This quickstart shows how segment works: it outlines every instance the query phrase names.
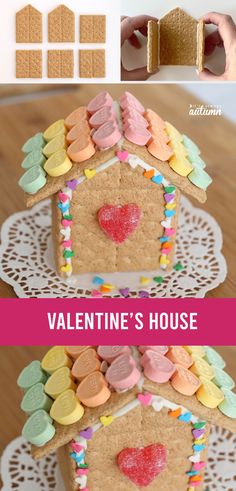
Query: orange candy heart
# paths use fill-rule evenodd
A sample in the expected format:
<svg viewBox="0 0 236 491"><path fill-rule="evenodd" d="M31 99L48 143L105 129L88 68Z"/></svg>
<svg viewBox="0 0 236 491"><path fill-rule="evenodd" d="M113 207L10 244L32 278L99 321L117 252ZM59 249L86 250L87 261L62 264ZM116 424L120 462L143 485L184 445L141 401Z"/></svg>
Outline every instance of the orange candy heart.
<svg viewBox="0 0 236 491"><path fill-rule="evenodd" d="M81 353L89 348L91 348L91 346L66 346L65 349L67 355L74 360L76 360L81 354Z"/></svg>
<svg viewBox="0 0 236 491"><path fill-rule="evenodd" d="M68 156L70 157L73 162L82 162L92 157L95 153L95 147L89 135L82 135L70 145L67 151Z"/></svg>
<svg viewBox="0 0 236 491"><path fill-rule="evenodd" d="M64 123L67 129L69 130L74 126L81 121L85 121L87 118L87 111L86 107L81 106L75 110L65 119Z"/></svg>
<svg viewBox="0 0 236 491"><path fill-rule="evenodd" d="M72 375L77 379L81 381L91 373L100 369L101 363L98 358L95 350L91 348L87 349L87 350L82 352L75 362L72 368Z"/></svg>
<svg viewBox="0 0 236 491"><path fill-rule="evenodd" d="M82 121L79 121L69 132L66 136L66 141L67 141L69 145L79 138L80 138L82 134L85 137L89 135L91 130L89 125L87 121L86 120Z"/></svg>
<svg viewBox="0 0 236 491"><path fill-rule="evenodd" d="M95 407L99 406L103 404L110 398L111 394L106 381L102 373L97 370L86 377L80 384L77 390L76 394L78 398L85 406L90 407Z"/></svg>

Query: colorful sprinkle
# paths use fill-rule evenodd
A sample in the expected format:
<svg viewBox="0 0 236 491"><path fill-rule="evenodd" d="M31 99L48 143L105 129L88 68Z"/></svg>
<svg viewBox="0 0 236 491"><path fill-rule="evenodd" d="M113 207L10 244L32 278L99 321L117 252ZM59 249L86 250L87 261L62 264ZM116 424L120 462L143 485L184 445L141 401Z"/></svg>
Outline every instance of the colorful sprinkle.
<svg viewBox="0 0 236 491"><path fill-rule="evenodd" d="M176 213L176 211L174 210L165 210L164 214L165 214L166 217L171 217L175 215Z"/></svg>
<svg viewBox="0 0 236 491"><path fill-rule="evenodd" d="M102 298L102 293L100 291L96 290L92 290L91 292L91 296L95 298Z"/></svg>
<svg viewBox="0 0 236 491"><path fill-rule="evenodd" d="M92 279L92 283L95 285L103 285L104 283L104 279L98 276L96 276Z"/></svg>
<svg viewBox="0 0 236 491"><path fill-rule="evenodd" d="M71 264L69 264L62 266L61 269L62 272L69 273L72 271L72 267Z"/></svg>
<svg viewBox="0 0 236 491"><path fill-rule="evenodd" d="M177 409L172 411L172 410L168 412L169 416L170 416L177 419L178 418L181 416L181 408L179 408Z"/></svg>
<svg viewBox="0 0 236 491"><path fill-rule="evenodd" d="M81 437L87 439L85 440L90 440L92 438L93 434L93 429L90 427L89 427L86 429L81 431L79 434Z"/></svg>
<svg viewBox="0 0 236 491"><path fill-rule="evenodd" d="M100 421L104 427L107 427L108 426L113 422L114 418L113 416L101 416L100 419Z"/></svg>
<svg viewBox="0 0 236 491"><path fill-rule="evenodd" d="M73 191L76 190L77 187L79 182L77 181L79 180L74 179L70 181L67 181L66 183L67 187Z"/></svg>
<svg viewBox="0 0 236 491"><path fill-rule="evenodd" d="M168 194L172 194L176 189L176 187L174 186L167 186L164 188L166 193Z"/></svg>
<svg viewBox="0 0 236 491"><path fill-rule="evenodd" d="M142 298L149 298L150 295L148 291L142 290L140 291L139 292L139 297Z"/></svg>
<svg viewBox="0 0 236 491"><path fill-rule="evenodd" d="M200 429L205 428L206 424L206 422L196 422L198 423L194 423L193 426L195 429Z"/></svg>
<svg viewBox="0 0 236 491"><path fill-rule="evenodd" d="M73 251L67 250L65 250L63 254L63 257L66 259L74 257L74 255L75 255Z"/></svg>
<svg viewBox="0 0 236 491"><path fill-rule="evenodd" d="M154 170L152 169L144 172L144 176L149 179L152 179L154 176Z"/></svg>
<svg viewBox="0 0 236 491"><path fill-rule="evenodd" d="M202 445L193 445L193 450L197 452L200 452L206 448L206 445L204 444Z"/></svg>
<svg viewBox="0 0 236 491"><path fill-rule="evenodd" d="M151 393L147 393L143 394L141 393L139 394L138 394L137 398L142 405L145 406L149 405L152 399L152 395Z"/></svg>
<svg viewBox="0 0 236 491"><path fill-rule="evenodd" d="M123 289L119 289L119 293L125 298L128 298L129 297L130 289L128 288L121 288Z"/></svg>
<svg viewBox="0 0 236 491"><path fill-rule="evenodd" d="M163 180L163 176L161 175L155 175L155 176L151 178L151 181L155 183L156 184L161 184Z"/></svg>
<svg viewBox="0 0 236 491"><path fill-rule="evenodd" d="M154 281L159 284L162 284L164 280L165 279L161 276L157 276L159 277L154 277L153 280Z"/></svg>
<svg viewBox="0 0 236 491"><path fill-rule="evenodd" d="M141 276L139 282L140 280L140 284L145 285L149 284L151 282L151 278Z"/></svg>
<svg viewBox="0 0 236 491"><path fill-rule="evenodd" d="M190 412L186 412L188 413L185 413L181 415L180 415L178 419L181 421L189 423L190 422L192 417L192 413Z"/></svg>
<svg viewBox="0 0 236 491"><path fill-rule="evenodd" d="M173 266L174 271L175 270L176 271L180 271L184 269L184 266L179 262L177 263Z"/></svg>
<svg viewBox="0 0 236 491"><path fill-rule="evenodd" d="M166 236L161 237L159 240L161 243L164 243L168 241L170 239Z"/></svg>

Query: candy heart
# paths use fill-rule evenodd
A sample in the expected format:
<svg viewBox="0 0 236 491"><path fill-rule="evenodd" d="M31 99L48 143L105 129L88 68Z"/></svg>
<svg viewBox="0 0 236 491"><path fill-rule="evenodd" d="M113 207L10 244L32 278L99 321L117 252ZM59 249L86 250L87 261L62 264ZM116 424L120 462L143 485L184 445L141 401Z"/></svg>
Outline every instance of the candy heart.
<svg viewBox="0 0 236 491"><path fill-rule="evenodd" d="M86 376L95 371L100 369L101 364L97 356L96 352L93 348L89 348L81 353L75 362L72 368L72 374L76 379L80 381L84 379Z"/></svg>
<svg viewBox="0 0 236 491"><path fill-rule="evenodd" d="M55 433L55 429L52 423L52 420L48 414L43 410L39 410L31 415L29 419L26 422L23 428L22 432L22 436L29 442L37 446L41 446L44 445L54 437Z"/></svg>
<svg viewBox="0 0 236 491"><path fill-rule="evenodd" d="M90 348L92 347L90 346L66 346L65 349L67 355L75 361L81 354L81 353Z"/></svg>
<svg viewBox="0 0 236 491"><path fill-rule="evenodd" d="M168 351L168 346L141 346L141 344L138 348L141 353L144 354L147 350L151 350L160 354L165 355Z"/></svg>
<svg viewBox="0 0 236 491"><path fill-rule="evenodd" d="M114 360L108 369L106 373L106 379L110 385L117 389L129 389L135 386L141 378L141 374L136 365L134 358L128 354L123 354Z"/></svg>
<svg viewBox="0 0 236 491"><path fill-rule="evenodd" d="M21 409L28 414L32 414L36 411L40 409L44 409L48 413L50 409L53 401L45 394L44 389L44 385L41 383L37 383L28 390L25 394L22 400L21 405Z"/></svg>
<svg viewBox="0 0 236 491"><path fill-rule="evenodd" d="M40 189L45 186L45 185L47 181L46 174L40 165L35 165L27 170L21 177L18 182L19 186L23 189L24 192L31 194L35 194Z"/></svg>
<svg viewBox="0 0 236 491"><path fill-rule="evenodd" d="M67 187L73 191L77 188L78 182L76 179L72 179L74 180L68 181L66 183Z"/></svg>
<svg viewBox="0 0 236 491"><path fill-rule="evenodd" d="M42 371L40 361L36 360L35 360L23 369L19 376L17 380L17 385L22 389L26 391L27 390L34 385L41 382L43 384L45 383L47 379L47 375Z"/></svg>
<svg viewBox="0 0 236 491"><path fill-rule="evenodd" d="M95 113L97 111L101 108L105 106L110 106L110 108L113 104L113 100L109 93L105 91L103 91L101 92L91 100L87 107L88 112L91 114Z"/></svg>
<svg viewBox="0 0 236 491"><path fill-rule="evenodd" d="M193 171L193 167L189 160L181 155L176 154L170 159L169 163L170 167L178 174L184 177L188 176L191 172L191 171L196 172L194 171Z"/></svg>
<svg viewBox="0 0 236 491"><path fill-rule="evenodd" d="M183 138L183 137L177 129L172 125L168 122L166 120L165 125L167 133L171 138L173 140L177 142L182 142Z"/></svg>
<svg viewBox="0 0 236 491"><path fill-rule="evenodd" d="M145 406L149 405L150 401L151 403L152 398L152 394L148 393L142 394L143 393L139 394L138 395L137 397L141 404Z"/></svg>
<svg viewBox="0 0 236 491"><path fill-rule="evenodd" d="M86 120L82 121L84 120L80 121L70 130L66 136L66 140L69 145L72 144L72 143L83 135L85 138L90 135L91 129L87 121Z"/></svg>
<svg viewBox="0 0 236 491"><path fill-rule="evenodd" d="M86 107L82 106L81 106L68 115L64 122L65 125L68 130L69 130L73 127L79 122L82 121L86 121L87 117L87 111Z"/></svg>
<svg viewBox="0 0 236 491"><path fill-rule="evenodd" d="M130 348L127 346L98 346L97 352L98 354L101 358L109 363L112 363L113 360L119 356L125 353L130 354L131 352Z"/></svg>
<svg viewBox="0 0 236 491"><path fill-rule="evenodd" d="M120 105L123 110L130 107L134 109L140 113L140 114L144 114L145 110L145 109L136 97L128 91L126 91L120 96L119 101Z"/></svg>
<svg viewBox="0 0 236 491"><path fill-rule="evenodd" d="M120 140L122 135L121 134L118 126L116 122L114 121L108 121L101 126L92 134L92 138L94 142L100 149L109 148L117 144L119 140Z"/></svg>
<svg viewBox="0 0 236 491"><path fill-rule="evenodd" d="M166 356L172 363L179 364L187 368L191 368L190 367L193 363L193 361L191 357L187 351L181 346L172 346L169 350Z"/></svg>
<svg viewBox="0 0 236 491"><path fill-rule="evenodd" d="M84 409L77 398L73 390L69 389L64 392L57 397L52 406L50 412L50 416L61 425L68 425L72 424L81 419L84 413Z"/></svg>
<svg viewBox="0 0 236 491"><path fill-rule="evenodd" d="M119 293L125 298L129 297L130 289L128 288L122 288L124 289L119 289Z"/></svg>
<svg viewBox="0 0 236 491"><path fill-rule="evenodd" d="M57 136L66 133L66 129L64 124L64 120L62 119L60 120L59 120L50 125L45 131L43 135L44 139L48 142L53 139Z"/></svg>
<svg viewBox="0 0 236 491"><path fill-rule="evenodd" d="M141 359L141 364L143 367L145 376L151 380L157 383L165 383L169 381L175 370L173 363L169 360L164 355L150 349L151 350L147 349Z"/></svg>
<svg viewBox="0 0 236 491"><path fill-rule="evenodd" d="M74 382L73 381L72 382L70 369L67 367L61 367L52 374L45 385L45 391L48 395L54 399L56 399L60 394L66 390L71 389L76 390L76 386Z"/></svg>
<svg viewBox="0 0 236 491"><path fill-rule="evenodd" d="M85 168L84 173L88 180L89 179L90 179L96 175L96 169L91 169L93 170L87 169L86 170Z"/></svg>
<svg viewBox="0 0 236 491"><path fill-rule="evenodd" d="M110 106L104 106L94 113L89 120L89 123L91 127L96 129L103 125L105 122L114 120L116 119L114 111L112 107Z"/></svg>
<svg viewBox="0 0 236 491"><path fill-rule="evenodd" d="M171 223L171 220L169 219L162 221L161 224L164 228L166 228L170 227Z"/></svg>
<svg viewBox="0 0 236 491"><path fill-rule="evenodd" d="M146 145L150 139L151 138L151 134L148 130L148 129L141 125L138 125L132 122L130 124L126 126L125 131L125 137L131 142L137 145L142 146Z"/></svg>
<svg viewBox="0 0 236 491"><path fill-rule="evenodd" d="M35 165L40 165L42 168L46 161L46 159L42 152L42 148L38 149L35 149L33 150L29 153L27 155L23 161L21 165L23 169L28 169L34 166Z"/></svg>
<svg viewBox="0 0 236 491"><path fill-rule="evenodd" d="M44 166L44 170L48 173L47 174L53 177L58 177L65 174L70 170L72 166L72 162L71 161L67 155L67 153L65 149L61 149L54 153L49 157Z"/></svg>
<svg viewBox="0 0 236 491"><path fill-rule="evenodd" d="M66 141L65 136L63 133L58 135L47 143L47 144L43 149L43 154L48 158L55 153L60 150L66 148Z"/></svg>
<svg viewBox="0 0 236 491"><path fill-rule="evenodd" d="M149 153L158 159L164 162L168 160L173 156L173 152L172 148L163 141L156 139L152 139L148 145L148 149Z"/></svg>
<svg viewBox="0 0 236 491"><path fill-rule="evenodd" d="M150 109L147 109L144 116L151 125L154 125L162 129L164 129L166 128L165 123L162 119L157 113Z"/></svg>
<svg viewBox="0 0 236 491"><path fill-rule="evenodd" d="M90 427L87 428L83 430L79 433L80 437L85 438L83 439L90 440L92 438L93 434L93 429Z"/></svg>
<svg viewBox="0 0 236 491"><path fill-rule="evenodd" d="M167 453L165 445L159 444L153 444L146 447L138 448L127 448L121 451L118 456L117 461L120 471L137 486L146 487L165 469L167 462Z"/></svg>
<svg viewBox="0 0 236 491"><path fill-rule="evenodd" d="M91 158L95 153L95 147L91 138L90 135L83 135L83 134L78 138L68 147L67 152L68 155L72 161L77 163L82 162Z"/></svg>
<svg viewBox="0 0 236 491"><path fill-rule="evenodd" d="M191 371L184 367L176 364L175 366L176 370L171 379L171 384L174 389L181 394L190 396L197 392L201 384L200 380L194 375Z"/></svg>
<svg viewBox="0 0 236 491"><path fill-rule="evenodd" d="M41 149L45 146L45 142L46 143L42 133L37 133L26 142L25 143L22 148L22 151L25 153L29 153L35 150L37 150Z"/></svg>
<svg viewBox="0 0 236 491"><path fill-rule="evenodd" d="M110 398L111 394L110 390L108 389L106 380L101 372L96 371L86 376L79 385L77 391L77 397L85 406L90 407L95 407L99 406L103 404Z"/></svg>
<svg viewBox="0 0 236 491"><path fill-rule="evenodd" d="M121 162L127 162L128 160L129 155L128 151L124 150L122 150L124 151L120 150L116 152L116 154L118 158Z"/></svg>
<svg viewBox="0 0 236 491"><path fill-rule="evenodd" d="M98 215L98 219L100 226L109 238L117 244L124 242L137 227L141 218L141 209L134 203L123 205L105 205L99 210Z"/></svg>
<svg viewBox="0 0 236 491"><path fill-rule="evenodd" d="M64 192L60 192L59 195L59 200L63 203L64 203L69 200L68 195L63 193Z"/></svg>
<svg viewBox="0 0 236 491"><path fill-rule="evenodd" d="M104 416L100 417L100 420L103 426L105 426L105 427L110 425L113 421L114 420L113 416Z"/></svg>
<svg viewBox="0 0 236 491"><path fill-rule="evenodd" d="M68 357L65 352L65 348L61 346L57 346L50 349L43 358L41 363L41 367L47 372L51 374L61 367L66 366L71 369L72 363L72 362Z"/></svg>

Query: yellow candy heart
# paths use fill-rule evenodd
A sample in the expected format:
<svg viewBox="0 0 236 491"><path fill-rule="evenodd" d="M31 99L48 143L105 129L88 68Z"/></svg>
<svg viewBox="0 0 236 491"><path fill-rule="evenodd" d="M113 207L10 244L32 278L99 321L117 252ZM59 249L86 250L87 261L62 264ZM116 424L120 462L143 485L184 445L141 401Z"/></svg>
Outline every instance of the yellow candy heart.
<svg viewBox="0 0 236 491"><path fill-rule="evenodd" d="M182 142L183 138L181 134L179 132L173 125L168 122L165 122L166 130L168 135L170 136L171 140L174 140L178 142Z"/></svg>
<svg viewBox="0 0 236 491"><path fill-rule="evenodd" d="M224 394L214 383L209 380L205 378L200 376L199 379L202 385L201 385L196 394L198 400L205 406L212 409L217 407L224 399Z"/></svg>
<svg viewBox="0 0 236 491"><path fill-rule="evenodd" d="M65 350L63 346L57 346L50 349L43 358L41 364L42 369L51 374L60 368L64 366L71 368L72 364L72 362L68 356L66 355Z"/></svg>
<svg viewBox="0 0 236 491"><path fill-rule="evenodd" d="M72 162L69 158L65 149L62 149L53 154L46 162L44 165L44 169L47 173L49 175L53 177L57 177L65 174L70 170L72 166Z"/></svg>
<svg viewBox="0 0 236 491"><path fill-rule="evenodd" d="M55 139L50 140L47 144L43 149L43 154L48 158L59 150L66 149L66 142L65 135L63 134L59 134L59 135L54 138Z"/></svg>
<svg viewBox="0 0 236 491"><path fill-rule="evenodd" d="M80 420L84 413L84 409L77 398L73 390L69 389L61 394L54 402L51 408L50 413L51 418L57 422L62 425L69 425L74 423Z"/></svg>
<svg viewBox="0 0 236 491"><path fill-rule="evenodd" d="M186 149L182 143L180 142L175 141L177 140L172 140L170 144L171 148L172 148L175 154L179 159L184 158L188 156L188 153Z"/></svg>
<svg viewBox="0 0 236 491"><path fill-rule="evenodd" d="M61 271L67 273L67 272L71 272L72 271L72 267L71 264L67 264L67 265L61 267Z"/></svg>
<svg viewBox="0 0 236 491"><path fill-rule="evenodd" d="M76 391L77 387L75 383L72 381L71 376L71 372L69 368L67 367L62 367L54 372L49 378L46 383L44 389L46 393L54 399L56 399L60 394L69 389Z"/></svg>
<svg viewBox="0 0 236 491"><path fill-rule="evenodd" d="M184 158L180 160L176 155L170 159L169 164L172 169L178 174L182 176L186 176L191 172L192 168L192 166L189 161L185 158Z"/></svg>
<svg viewBox="0 0 236 491"><path fill-rule="evenodd" d="M176 204L175 203L171 204L170 203L166 204L165 208L168 210L174 210L172 209L176 208Z"/></svg>
<svg viewBox="0 0 236 491"><path fill-rule="evenodd" d="M96 169L92 170L88 169L86 169L85 168L84 173L88 180L89 179L90 179L95 176L96 172Z"/></svg>
<svg viewBox="0 0 236 491"><path fill-rule="evenodd" d="M105 427L110 425L113 422L114 418L113 416L104 416L100 417L100 420L103 426L105 426Z"/></svg>
<svg viewBox="0 0 236 491"><path fill-rule="evenodd" d="M66 134L66 130L63 119L62 119L55 122L46 129L43 135L45 140L48 142L49 141L53 139L60 134Z"/></svg>

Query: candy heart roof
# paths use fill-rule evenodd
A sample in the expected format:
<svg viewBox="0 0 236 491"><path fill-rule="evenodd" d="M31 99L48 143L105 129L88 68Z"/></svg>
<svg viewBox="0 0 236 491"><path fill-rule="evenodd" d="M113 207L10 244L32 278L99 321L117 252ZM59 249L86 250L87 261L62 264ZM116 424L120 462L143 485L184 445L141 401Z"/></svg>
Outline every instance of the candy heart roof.
<svg viewBox="0 0 236 491"><path fill-rule="evenodd" d="M24 144L22 150L26 155L21 167L27 170L18 183L26 193L26 202L28 207L62 189L68 181L75 180L82 183L88 176L87 170L95 170L99 172L121 161L125 162L134 168L138 165L142 167L144 171L153 170L155 175L161 175L182 191L196 198L201 202L206 202L206 189L212 181L209 175L204 170L205 164L200 155L200 149L190 138L182 134L168 122L164 122L159 115L150 109L145 109L139 101L129 92L122 94L118 102L114 101L108 92L102 92L89 102L86 107L79 107L67 117L54 123L43 133L38 133Z"/></svg>
<svg viewBox="0 0 236 491"><path fill-rule="evenodd" d="M184 408L198 418L236 433L236 395L232 390L235 384L231 377L224 371L225 363L222 357L212 348L191 346L181 347L171 346L105 347L101 346L97 347L54 347L48 351L41 362L33 362L36 366L29 365L21 373L18 379L18 385L27 392L22 401L21 408L29 414L35 413L40 409L44 409L52 418L50 425L54 432L39 446L32 445L33 456L37 459L68 443L82 430L98 422L102 416L112 415L132 401L136 400L140 393L156 395ZM27 397L28 392L39 383L44 391L44 396L51 401L47 407L42 406L26 408L25 397L32 405L32 397ZM67 396L69 387L69 396L73 396L78 406L78 415L73 413L74 422L70 424L71 419L65 419L64 407L68 404ZM67 377L60 378L60 370L68 371ZM62 405L60 409L60 393L64 397ZM92 390L95 381L96 395ZM31 415L24 426L30 422ZM90 376L93 380L90 386ZM26 436L25 429L22 434Z"/></svg>

